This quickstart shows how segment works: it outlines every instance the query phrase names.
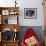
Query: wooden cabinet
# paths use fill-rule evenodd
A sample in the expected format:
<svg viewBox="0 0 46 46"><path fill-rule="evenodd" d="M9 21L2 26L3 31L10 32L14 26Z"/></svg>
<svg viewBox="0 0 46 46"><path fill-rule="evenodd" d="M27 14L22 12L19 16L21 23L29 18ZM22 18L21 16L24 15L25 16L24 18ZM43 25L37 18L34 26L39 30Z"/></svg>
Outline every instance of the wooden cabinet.
<svg viewBox="0 0 46 46"><path fill-rule="evenodd" d="M44 42L45 46L46 46L46 0L43 0L43 4L44 14Z"/></svg>
<svg viewBox="0 0 46 46"><path fill-rule="evenodd" d="M44 46L46 46L46 26L44 29Z"/></svg>
<svg viewBox="0 0 46 46"><path fill-rule="evenodd" d="M6 42L2 42L3 46L18 46L18 41L4 41Z"/></svg>
<svg viewBox="0 0 46 46"><path fill-rule="evenodd" d="M20 41L7 41L3 42L0 42L0 46L18 46L18 42Z"/></svg>
<svg viewBox="0 0 46 46"><path fill-rule="evenodd" d="M44 26L46 26L46 0L43 0L43 4L44 14Z"/></svg>
<svg viewBox="0 0 46 46"><path fill-rule="evenodd" d="M0 32L2 33L0 35L1 35L1 38L0 39L2 40L0 41L0 46L18 46L19 39L16 40L16 38L15 37L19 37L17 36L18 35L18 31L19 31L19 23L18 23L18 18L19 18L19 7L0 7ZM7 33L4 35L5 32ZM2 38L2 35L4 35ZM12 32L12 34L10 34ZM5 35L7 35L7 36L5 36ZM4 38L4 36L6 37ZM11 39L9 39L11 37ZM8 41L7 41L8 38ZM10 32L8 33L8 32ZM9 37L9 36L11 36ZM5 39L6 39L6 40Z"/></svg>

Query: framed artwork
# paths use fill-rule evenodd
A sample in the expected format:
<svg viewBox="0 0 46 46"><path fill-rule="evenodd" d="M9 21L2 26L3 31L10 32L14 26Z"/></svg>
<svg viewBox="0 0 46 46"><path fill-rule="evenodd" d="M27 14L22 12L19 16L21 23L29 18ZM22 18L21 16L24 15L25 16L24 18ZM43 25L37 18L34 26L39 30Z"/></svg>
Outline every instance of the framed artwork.
<svg viewBox="0 0 46 46"><path fill-rule="evenodd" d="M17 24L18 22L18 17L16 16L12 16L8 18L8 24Z"/></svg>
<svg viewBox="0 0 46 46"><path fill-rule="evenodd" d="M2 15L9 15L9 10L2 10Z"/></svg>
<svg viewBox="0 0 46 46"><path fill-rule="evenodd" d="M27 19L36 19L37 17L37 8L24 8L24 18Z"/></svg>

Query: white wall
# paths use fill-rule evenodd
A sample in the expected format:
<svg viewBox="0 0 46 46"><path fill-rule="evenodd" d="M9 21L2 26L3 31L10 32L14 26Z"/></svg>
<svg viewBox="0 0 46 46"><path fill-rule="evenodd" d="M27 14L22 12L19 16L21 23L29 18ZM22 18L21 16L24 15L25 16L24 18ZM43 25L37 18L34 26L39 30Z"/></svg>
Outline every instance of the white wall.
<svg viewBox="0 0 46 46"><path fill-rule="evenodd" d="M19 14L20 15L19 18L19 24L22 26L43 26L44 22L43 24L43 19L44 15L43 17L43 11L42 0L17 0L18 6L20 7ZM37 19L24 19L24 8L37 8ZM0 6L4 7L5 6L14 6L15 5L14 1L16 0L0 0Z"/></svg>
<svg viewBox="0 0 46 46"><path fill-rule="evenodd" d="M17 2L20 2L21 7L20 10L21 8L20 14L20 18L22 19L19 19L22 26L26 26L24 25L29 26L43 26L43 19L44 15L43 17L43 11L42 0L23 0L25 1L22 0ZM37 8L37 19L24 19L24 8Z"/></svg>

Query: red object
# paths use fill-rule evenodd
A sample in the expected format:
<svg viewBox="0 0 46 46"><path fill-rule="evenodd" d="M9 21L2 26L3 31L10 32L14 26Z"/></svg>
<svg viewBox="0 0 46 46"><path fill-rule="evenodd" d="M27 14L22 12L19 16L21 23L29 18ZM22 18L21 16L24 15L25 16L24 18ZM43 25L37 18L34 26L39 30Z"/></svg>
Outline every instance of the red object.
<svg viewBox="0 0 46 46"><path fill-rule="evenodd" d="M37 36L35 32L34 32L32 28L28 28L30 29L26 29L28 30L26 31L21 43L22 46L26 46L25 39L29 39L28 38L33 36L36 37ZM34 46L41 46L39 42Z"/></svg>

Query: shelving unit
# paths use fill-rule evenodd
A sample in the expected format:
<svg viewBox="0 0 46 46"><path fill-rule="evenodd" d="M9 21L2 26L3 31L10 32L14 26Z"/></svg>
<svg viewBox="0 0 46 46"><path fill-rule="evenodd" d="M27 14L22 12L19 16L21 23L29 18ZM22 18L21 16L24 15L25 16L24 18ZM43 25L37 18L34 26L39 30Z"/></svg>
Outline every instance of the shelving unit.
<svg viewBox="0 0 46 46"><path fill-rule="evenodd" d="M16 40L16 39L14 40L14 38L10 40L9 40L8 41L3 39L2 34L4 35L3 32L5 32L4 30L6 30L7 31L8 29L11 29L12 31L9 31L12 32L13 31L14 33L17 33L19 30L18 18L19 18L19 7L0 7L0 32L1 32L1 38L0 39L2 40L0 41L0 46L18 46L18 42L19 42L19 40ZM9 18L9 17L13 17L13 21L12 18ZM17 37L17 34L16 34ZM9 20L9 19L11 19ZM12 21L12 22L11 21ZM14 23L13 22L14 22ZM12 23L13 23L13 24ZM7 29L7 30L6 29ZM13 36L12 36L13 37ZM15 37L15 36L14 36Z"/></svg>

